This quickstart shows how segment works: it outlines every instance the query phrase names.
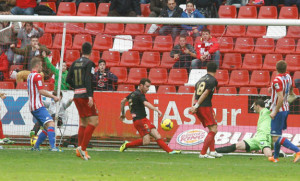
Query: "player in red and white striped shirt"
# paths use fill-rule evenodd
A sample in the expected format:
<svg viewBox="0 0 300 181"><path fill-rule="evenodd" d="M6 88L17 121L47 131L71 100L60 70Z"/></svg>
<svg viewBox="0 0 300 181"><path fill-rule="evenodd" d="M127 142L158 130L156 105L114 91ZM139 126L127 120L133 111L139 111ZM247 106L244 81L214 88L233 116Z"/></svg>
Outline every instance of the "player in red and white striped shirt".
<svg viewBox="0 0 300 181"><path fill-rule="evenodd" d="M286 138L282 137L282 130L285 130L287 127L287 119L289 112L289 104L287 100L288 95L294 95L293 90L291 76L286 72L287 68L287 65L285 61L282 60L277 62L276 67L278 74L275 78L272 83L271 89L272 93L271 100L271 106L270 110L271 112L270 117L272 118L271 125L271 133L272 139L274 143L274 157L269 157L269 161L278 162L279 153L281 145L296 152L296 157L293 162L298 162L300 159L300 150Z"/></svg>
<svg viewBox="0 0 300 181"><path fill-rule="evenodd" d="M32 69L31 73L28 75L27 82L28 88L29 102L30 110L33 116L39 121L40 125L43 125L44 129L40 135L39 136L37 141L32 150L35 150L40 151L39 146L46 138L48 135L50 145L51 147L50 151L62 151L56 147L55 144L55 124L47 110L43 105L41 97L41 95L51 98L53 98L56 103L59 99L55 96L49 93L43 89L42 75L41 77L40 73L42 70L42 59L39 57L34 57L31 61L31 65Z"/></svg>

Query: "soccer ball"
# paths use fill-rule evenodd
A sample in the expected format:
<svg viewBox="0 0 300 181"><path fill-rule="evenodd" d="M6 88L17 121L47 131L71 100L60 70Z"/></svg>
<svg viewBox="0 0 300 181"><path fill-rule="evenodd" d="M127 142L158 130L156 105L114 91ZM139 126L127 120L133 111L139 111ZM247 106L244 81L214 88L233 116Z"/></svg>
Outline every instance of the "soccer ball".
<svg viewBox="0 0 300 181"><path fill-rule="evenodd" d="M166 119L162 121L161 124L161 128L166 131L168 131L172 129L173 127L173 123L170 119Z"/></svg>
<svg viewBox="0 0 300 181"><path fill-rule="evenodd" d="M38 136L35 136L31 138L30 142L31 146L34 146L38 138Z"/></svg>

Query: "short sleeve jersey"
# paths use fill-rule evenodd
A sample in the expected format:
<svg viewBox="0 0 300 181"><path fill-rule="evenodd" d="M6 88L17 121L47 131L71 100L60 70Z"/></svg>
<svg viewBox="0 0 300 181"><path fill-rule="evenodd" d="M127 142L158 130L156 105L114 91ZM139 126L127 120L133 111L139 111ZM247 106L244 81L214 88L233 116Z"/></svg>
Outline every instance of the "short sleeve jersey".
<svg viewBox="0 0 300 181"><path fill-rule="evenodd" d="M32 71L28 76L27 81L28 88L29 102L30 110L33 111L39 109L39 108L44 106L42 102L41 96L39 92L39 90L43 89L43 87L42 76L38 73L36 71Z"/></svg>
<svg viewBox="0 0 300 181"><path fill-rule="evenodd" d="M145 110L144 101L147 101L146 97L145 99L145 94L144 94L138 89L131 93L126 97L129 103L129 106L132 117L134 121L137 120L145 118L147 115Z"/></svg>
<svg viewBox="0 0 300 181"><path fill-rule="evenodd" d="M209 74L206 74L196 83L195 88L195 98L197 101L200 97L205 91L206 90L210 90L210 92L208 96L206 98L201 104L200 107L208 107L212 106L212 102L211 102L213 95L215 89L218 83L215 77Z"/></svg>

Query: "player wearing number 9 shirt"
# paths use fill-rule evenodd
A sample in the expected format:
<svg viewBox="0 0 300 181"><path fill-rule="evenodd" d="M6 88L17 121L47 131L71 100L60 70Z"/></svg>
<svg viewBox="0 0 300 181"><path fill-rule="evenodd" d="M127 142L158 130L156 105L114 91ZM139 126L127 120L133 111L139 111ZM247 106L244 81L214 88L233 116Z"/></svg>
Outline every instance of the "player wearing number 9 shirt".
<svg viewBox="0 0 300 181"><path fill-rule="evenodd" d="M215 120L214 112L212 108L212 104L211 102L213 95L215 89L218 83L215 77L217 67L216 63L210 61L207 65L207 74L202 77L196 84L195 86L195 90L192 101L192 105L193 105L190 110L190 112L195 113L203 125L204 127L208 127L209 131L209 132L204 141L204 143L203 147L199 156L199 158L212 158L221 157L222 155L216 152L215 149L215 143L214 139L215 135L217 132L217 123ZM207 151L208 147L210 148L210 151L207 155Z"/></svg>
<svg viewBox="0 0 300 181"><path fill-rule="evenodd" d="M93 91L92 78L94 73L95 65L89 58L91 54L92 46L89 42L85 42L82 46L82 57L73 62L68 73L67 78L67 82L74 90L74 102L78 110L79 115L81 120L80 125L78 132L78 147L76 150L76 155L81 158L85 160L91 159L86 150L86 149L89 142L95 129L98 124L98 112L94 103L93 96Z"/></svg>

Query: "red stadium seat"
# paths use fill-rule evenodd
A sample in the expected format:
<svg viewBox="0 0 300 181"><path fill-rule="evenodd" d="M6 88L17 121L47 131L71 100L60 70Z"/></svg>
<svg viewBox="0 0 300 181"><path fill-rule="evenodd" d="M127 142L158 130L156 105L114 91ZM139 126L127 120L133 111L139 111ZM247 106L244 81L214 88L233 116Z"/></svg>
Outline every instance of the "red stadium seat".
<svg viewBox="0 0 300 181"><path fill-rule="evenodd" d="M59 5L57 13L58 16L76 16L76 4L73 2L60 2Z"/></svg>
<svg viewBox="0 0 300 181"><path fill-rule="evenodd" d="M265 36L267 31L266 28L266 26L248 26L246 33L247 34L244 36L249 37L259 38Z"/></svg>
<svg viewBox="0 0 300 181"><path fill-rule="evenodd" d="M173 41L171 36L157 36L155 39L153 49L155 51L165 52L166 51L171 51L173 47Z"/></svg>
<svg viewBox="0 0 300 181"><path fill-rule="evenodd" d="M145 25L143 24L126 24L126 25L125 29L124 34L135 35L145 34L144 33Z"/></svg>
<svg viewBox="0 0 300 181"><path fill-rule="evenodd" d="M131 92L135 91L135 86L133 85L127 85L121 84L119 85L118 86L117 91L126 92Z"/></svg>
<svg viewBox="0 0 300 181"><path fill-rule="evenodd" d="M82 46L83 43L86 42L90 42L92 45L92 38L90 34L76 34L74 37L74 39L72 49L77 49L81 50Z"/></svg>
<svg viewBox="0 0 300 181"><path fill-rule="evenodd" d="M105 27L105 29L104 33L111 34L123 34L124 30L124 24L120 23L122 24L113 24L107 23Z"/></svg>
<svg viewBox="0 0 300 181"><path fill-rule="evenodd" d="M168 74L167 69L163 68L152 68L151 70L150 68L149 76L148 78L150 79L152 84L157 85L166 84L168 79Z"/></svg>
<svg viewBox="0 0 300 181"><path fill-rule="evenodd" d="M98 50L107 50L112 48L113 44L112 37L108 35L103 35L99 34L97 35L96 35L93 46L93 49Z"/></svg>
<svg viewBox="0 0 300 181"><path fill-rule="evenodd" d="M252 86L259 87L265 87L270 85L270 76L269 71L263 70L254 70L252 73L250 81L250 85Z"/></svg>
<svg viewBox="0 0 300 181"><path fill-rule="evenodd" d="M225 25L207 25L207 29L211 30L210 31L211 36L215 37L219 37L225 34Z"/></svg>
<svg viewBox="0 0 300 181"><path fill-rule="evenodd" d="M56 65L59 61L60 63L60 57L61 51L57 49L51 49L52 55L52 59L51 63L54 65Z"/></svg>
<svg viewBox="0 0 300 181"><path fill-rule="evenodd" d="M179 86L178 91L178 93L194 93L195 89L195 87L193 86Z"/></svg>
<svg viewBox="0 0 300 181"><path fill-rule="evenodd" d="M123 52L120 63L120 66L131 67L138 67L140 63L140 56L138 51L125 51L127 52Z"/></svg>
<svg viewBox="0 0 300 181"><path fill-rule="evenodd" d="M248 18L253 19L257 18L257 8L254 6L241 6L239 10L238 18Z"/></svg>
<svg viewBox="0 0 300 181"><path fill-rule="evenodd" d="M226 53L233 52L234 43L233 42L233 38L231 37L219 37L221 38L217 38L219 39L219 45L221 54L222 53Z"/></svg>
<svg viewBox="0 0 300 181"><path fill-rule="evenodd" d="M237 94L237 91L235 87L220 87L218 93L219 94Z"/></svg>
<svg viewBox="0 0 300 181"><path fill-rule="evenodd" d="M282 60L283 60L282 54L268 54L265 56L264 63L262 69L267 70L274 70L276 69L276 65L277 61Z"/></svg>
<svg viewBox="0 0 300 181"><path fill-rule="evenodd" d="M84 33L84 23L67 23L66 26L66 33L73 34Z"/></svg>
<svg viewBox="0 0 300 181"><path fill-rule="evenodd" d="M255 87L241 87L239 91L239 94L248 94L246 95L253 94L258 94L257 88Z"/></svg>
<svg viewBox="0 0 300 181"><path fill-rule="evenodd" d="M244 53L252 53L254 48L254 42L253 38L248 38L241 37L237 38L234 49L235 52ZM244 7L243 5L242 7Z"/></svg>
<svg viewBox="0 0 300 181"><path fill-rule="evenodd" d="M110 3L100 3L98 7L97 14L97 16L107 16L109 11Z"/></svg>
<svg viewBox="0 0 300 181"><path fill-rule="evenodd" d="M159 67L160 63L160 56L159 52L144 52L142 57L140 67L151 68L155 67Z"/></svg>
<svg viewBox="0 0 300 181"><path fill-rule="evenodd" d="M100 58L100 52L96 50L92 50L91 55L89 59L93 61L94 62L96 66L98 66L98 62Z"/></svg>
<svg viewBox="0 0 300 181"><path fill-rule="evenodd" d="M280 11L278 19L298 19L298 9L297 7L293 7L285 6L281 8Z"/></svg>
<svg viewBox="0 0 300 181"><path fill-rule="evenodd" d="M230 86L234 86L238 87L247 86L249 85L249 74L248 70L233 70L231 73L229 83Z"/></svg>
<svg viewBox="0 0 300 181"><path fill-rule="evenodd" d="M152 49L152 37L149 35L137 35L134 40L133 49L131 50L144 51L151 51Z"/></svg>
<svg viewBox="0 0 300 181"><path fill-rule="evenodd" d="M286 54L295 53L295 40L292 38L281 38L277 40L276 48L275 49L275 53L279 53Z"/></svg>
<svg viewBox="0 0 300 181"><path fill-rule="evenodd" d="M194 42L193 41L193 37L191 36L187 36L186 39L186 43L192 45L193 47ZM175 38L174 45L174 46L178 44L179 44L179 40L180 36L178 36Z"/></svg>
<svg viewBox="0 0 300 181"><path fill-rule="evenodd" d="M52 42L53 44L52 39L52 34L50 33L46 33L41 37L39 39L39 43L46 46L48 48L52 48Z"/></svg>
<svg viewBox="0 0 300 181"><path fill-rule="evenodd" d="M261 6L259 11L258 18L259 19L277 19L277 15L278 15L277 11L277 7L275 6Z"/></svg>
<svg viewBox="0 0 300 181"><path fill-rule="evenodd" d="M41 28L45 30L45 23L43 22L33 22L33 25Z"/></svg>
<svg viewBox="0 0 300 181"><path fill-rule="evenodd" d="M104 24L102 23L86 23L85 29L84 32L88 34L95 35L100 34L98 33L103 33L104 31Z"/></svg>
<svg viewBox="0 0 300 181"><path fill-rule="evenodd" d="M299 54L300 52L300 40L299 42L300 38L297 42L296 49L295 53Z"/></svg>
<svg viewBox="0 0 300 181"><path fill-rule="evenodd" d="M217 70L217 71L215 75L215 79L216 78L218 82L218 86L226 86L228 84L229 80L229 75L227 70L224 70L221 69Z"/></svg>
<svg viewBox="0 0 300 181"><path fill-rule="evenodd" d="M293 76L293 85L295 85L294 82L296 79L300 79L300 70L298 71L296 71Z"/></svg>
<svg viewBox="0 0 300 181"><path fill-rule="evenodd" d="M20 82L18 83L17 84L16 89L27 89L28 88L27 83L28 82Z"/></svg>
<svg viewBox="0 0 300 181"><path fill-rule="evenodd" d="M227 29L225 36L234 37L244 37L246 33L246 29L245 26L241 25L243 26L233 25L229 25L228 24Z"/></svg>
<svg viewBox="0 0 300 181"><path fill-rule="evenodd" d="M78 50L66 50L64 61L65 61L68 67L71 66L72 63L79 58L80 58L80 51Z"/></svg>
<svg viewBox="0 0 300 181"><path fill-rule="evenodd" d="M40 2L39 5L44 5L50 7L56 14L57 10L56 3L54 2Z"/></svg>
<svg viewBox="0 0 300 181"><path fill-rule="evenodd" d="M54 87L55 87L53 83L48 83L44 82L43 87L44 85L44 90L50 91L54 91Z"/></svg>
<svg viewBox="0 0 300 181"><path fill-rule="evenodd" d="M96 7L95 3L83 3L82 1L79 5L77 13L77 16L96 16Z"/></svg>
<svg viewBox="0 0 300 181"><path fill-rule="evenodd" d="M14 82L9 82L3 81L1 82L0 83L0 89L15 89L15 87Z"/></svg>
<svg viewBox="0 0 300 181"><path fill-rule="evenodd" d="M230 69L228 70L236 69L240 69L242 65L242 57L240 53L226 53L224 56L222 65L222 69Z"/></svg>
<svg viewBox="0 0 300 181"><path fill-rule="evenodd" d="M54 40L52 48L56 49L60 49L62 45L62 34L56 34ZM66 34L65 43L65 48L67 49L71 49L72 45L72 35L68 34Z"/></svg>
<svg viewBox="0 0 300 181"><path fill-rule="evenodd" d="M131 68L129 72L127 83L129 84L133 84L137 85L140 81L143 78L147 78L147 72L146 68Z"/></svg>
<svg viewBox="0 0 300 181"><path fill-rule="evenodd" d="M164 52L162 56L161 64L160 67L164 68L168 68L168 69L172 68L174 64L174 63L177 61L173 59L175 58L170 57L170 52Z"/></svg>
<svg viewBox="0 0 300 181"><path fill-rule="evenodd" d="M168 83L168 84L175 85L182 85L188 82L188 74L186 69L171 69L169 74Z"/></svg>
<svg viewBox="0 0 300 181"><path fill-rule="evenodd" d="M293 38L300 38L300 27L298 26L289 26L288 29L286 37Z"/></svg>
<svg viewBox="0 0 300 181"><path fill-rule="evenodd" d="M110 70L112 73L118 77L118 84L121 83L126 83L127 79L127 68L125 67L111 67Z"/></svg>
<svg viewBox="0 0 300 181"><path fill-rule="evenodd" d="M45 33L50 33L55 34L64 32L63 31L63 23L56 23L48 22L47 24L46 22Z"/></svg>
<svg viewBox="0 0 300 181"><path fill-rule="evenodd" d="M142 16L145 17L149 17L150 13L151 13L150 8L150 4L140 4L141 12Z"/></svg>
<svg viewBox="0 0 300 181"><path fill-rule="evenodd" d="M234 5L221 5L219 8L218 15L219 13L219 18L236 18L237 13L236 8Z"/></svg>
<svg viewBox="0 0 300 181"><path fill-rule="evenodd" d="M262 95L271 96L271 93L269 92L267 87L262 88L260 89L260 93L258 94Z"/></svg>
<svg viewBox="0 0 300 181"><path fill-rule="evenodd" d="M245 54L243 62L242 69L246 69L251 71L253 70L257 70L262 68L262 55L260 54Z"/></svg>
<svg viewBox="0 0 300 181"><path fill-rule="evenodd" d="M159 87L157 91L158 94L174 93L176 93L176 87L171 85L163 85L159 86Z"/></svg>
<svg viewBox="0 0 300 181"><path fill-rule="evenodd" d="M296 54L298 55L294 55L288 54L287 56L286 54L285 60L287 64L287 71L293 72L295 71L299 71L300 69L300 55Z"/></svg>
<svg viewBox="0 0 300 181"><path fill-rule="evenodd" d="M274 39L272 38L258 38L256 42L256 47L255 45L254 53L258 53L265 54L272 53L274 52L274 48L275 46Z"/></svg>
<svg viewBox="0 0 300 181"><path fill-rule="evenodd" d="M272 82L275 78L278 73L276 72L278 71L273 71L271 76L270 83L271 86Z"/></svg>
<svg viewBox="0 0 300 181"><path fill-rule="evenodd" d="M101 59L104 59L106 61L106 65L107 67L118 66L120 62L120 53L117 51L103 51Z"/></svg>

